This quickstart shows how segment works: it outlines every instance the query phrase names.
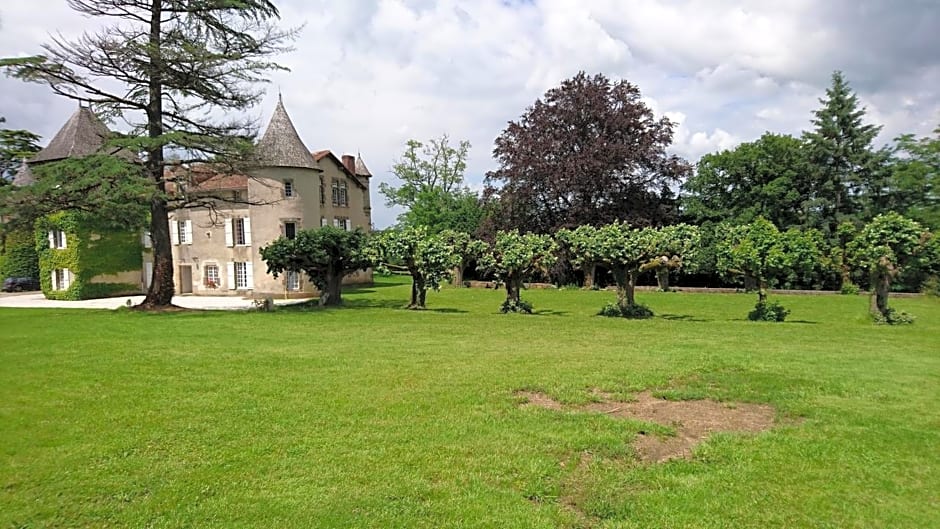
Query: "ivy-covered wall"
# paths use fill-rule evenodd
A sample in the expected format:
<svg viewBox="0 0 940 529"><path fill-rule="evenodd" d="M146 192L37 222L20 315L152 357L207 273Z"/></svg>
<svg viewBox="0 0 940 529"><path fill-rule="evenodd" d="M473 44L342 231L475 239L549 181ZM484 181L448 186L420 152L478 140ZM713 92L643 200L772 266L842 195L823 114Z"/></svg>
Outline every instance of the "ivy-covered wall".
<svg viewBox="0 0 940 529"><path fill-rule="evenodd" d="M0 282L9 277L22 277L39 278L39 272L38 257L32 232L26 229L18 229L5 234L0 249Z"/></svg>
<svg viewBox="0 0 940 529"><path fill-rule="evenodd" d="M140 275L143 265L142 253L143 249L139 234L131 231L96 229L93 223L74 213L61 212L51 215L37 222L35 233L35 247L39 256L40 280L42 290L47 299L66 300L78 300L141 293L140 283L122 282L103 282L95 278L130 272ZM71 274L71 282L67 290L53 290L52 277L53 270L67 268ZM50 230L63 230L66 235L66 249L50 248L48 234Z"/></svg>

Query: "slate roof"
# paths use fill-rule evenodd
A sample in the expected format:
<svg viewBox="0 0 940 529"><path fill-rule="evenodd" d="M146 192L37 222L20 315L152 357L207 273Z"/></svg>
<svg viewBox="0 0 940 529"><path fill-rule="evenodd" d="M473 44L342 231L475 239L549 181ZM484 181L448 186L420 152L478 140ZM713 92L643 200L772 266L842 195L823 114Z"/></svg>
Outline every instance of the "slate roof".
<svg viewBox="0 0 940 529"><path fill-rule="evenodd" d="M89 108L80 107L56 134L47 146L29 160L30 165L74 157L81 157L99 153L111 134L107 127Z"/></svg>
<svg viewBox="0 0 940 529"><path fill-rule="evenodd" d="M316 161L304 145L284 107L283 102L279 100L272 117L264 134L256 147L256 153L259 165L263 167L288 167L321 170Z"/></svg>
<svg viewBox="0 0 940 529"><path fill-rule="evenodd" d="M357 176L366 177L371 177L372 174L367 167L361 157L362 156L357 155L355 163L355 172Z"/></svg>

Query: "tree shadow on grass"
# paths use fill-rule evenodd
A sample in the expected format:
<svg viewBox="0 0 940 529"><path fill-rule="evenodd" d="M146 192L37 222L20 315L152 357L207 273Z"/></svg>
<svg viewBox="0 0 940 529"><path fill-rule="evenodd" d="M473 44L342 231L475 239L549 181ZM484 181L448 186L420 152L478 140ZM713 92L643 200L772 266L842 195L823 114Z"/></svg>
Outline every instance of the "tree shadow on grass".
<svg viewBox="0 0 940 529"><path fill-rule="evenodd" d="M706 319L700 318L685 314L661 314L656 317L669 321L677 321L700 322L708 322L713 320Z"/></svg>
<svg viewBox="0 0 940 529"><path fill-rule="evenodd" d="M571 313L567 311L562 311L550 309L541 309L533 312L532 315L539 316L565 316Z"/></svg>
<svg viewBox="0 0 940 529"><path fill-rule="evenodd" d="M371 309L376 308L398 310L408 310L406 301L396 299L390 300L359 299L353 300L344 300L344 304L338 308L347 309ZM467 311L453 308L446 308L429 307L424 309L414 310L412 312L460 313L467 313Z"/></svg>

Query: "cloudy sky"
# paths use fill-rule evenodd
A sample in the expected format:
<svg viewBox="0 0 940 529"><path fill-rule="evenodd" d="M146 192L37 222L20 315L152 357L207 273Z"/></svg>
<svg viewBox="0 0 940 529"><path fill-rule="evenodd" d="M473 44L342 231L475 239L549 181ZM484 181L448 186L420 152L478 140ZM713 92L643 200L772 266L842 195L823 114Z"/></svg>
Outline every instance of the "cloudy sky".
<svg viewBox="0 0 940 529"><path fill-rule="evenodd" d="M379 181L391 181L390 168L409 138L424 140L445 134L472 141L467 183L477 188L485 172L495 167L490 154L495 136L546 91L581 70L637 83L650 107L678 123L673 151L693 161L705 153L753 140L766 130L795 134L807 128L834 70L841 69L868 109L868 121L884 127L878 143L886 143L904 131L926 135L940 123L940 0L787 0L782 2L714 0L475 0L471 2L409 0L280 0L284 25L306 24L293 52L278 59L292 71L273 75L265 102L250 114L264 122L273 110L279 88L302 138L312 150L328 148L336 152L360 152L374 174L373 193ZM72 37L101 23L72 13L64 0L28 0L4 0L0 5L0 56L34 55L53 32ZM7 117L7 127L31 129L48 139L75 109L75 103L57 98L43 87L0 77L0 115ZM393 222L396 213L382 206L376 195L373 217L379 228Z"/></svg>

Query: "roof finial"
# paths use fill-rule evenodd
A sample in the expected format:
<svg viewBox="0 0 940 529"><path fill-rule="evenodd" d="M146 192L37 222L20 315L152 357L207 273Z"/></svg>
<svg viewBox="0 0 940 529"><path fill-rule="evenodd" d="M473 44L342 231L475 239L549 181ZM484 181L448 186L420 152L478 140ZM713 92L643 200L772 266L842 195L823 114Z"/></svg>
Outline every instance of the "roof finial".
<svg viewBox="0 0 940 529"><path fill-rule="evenodd" d="M283 104L282 94L280 84L278 87L278 95L279 103Z"/></svg>

